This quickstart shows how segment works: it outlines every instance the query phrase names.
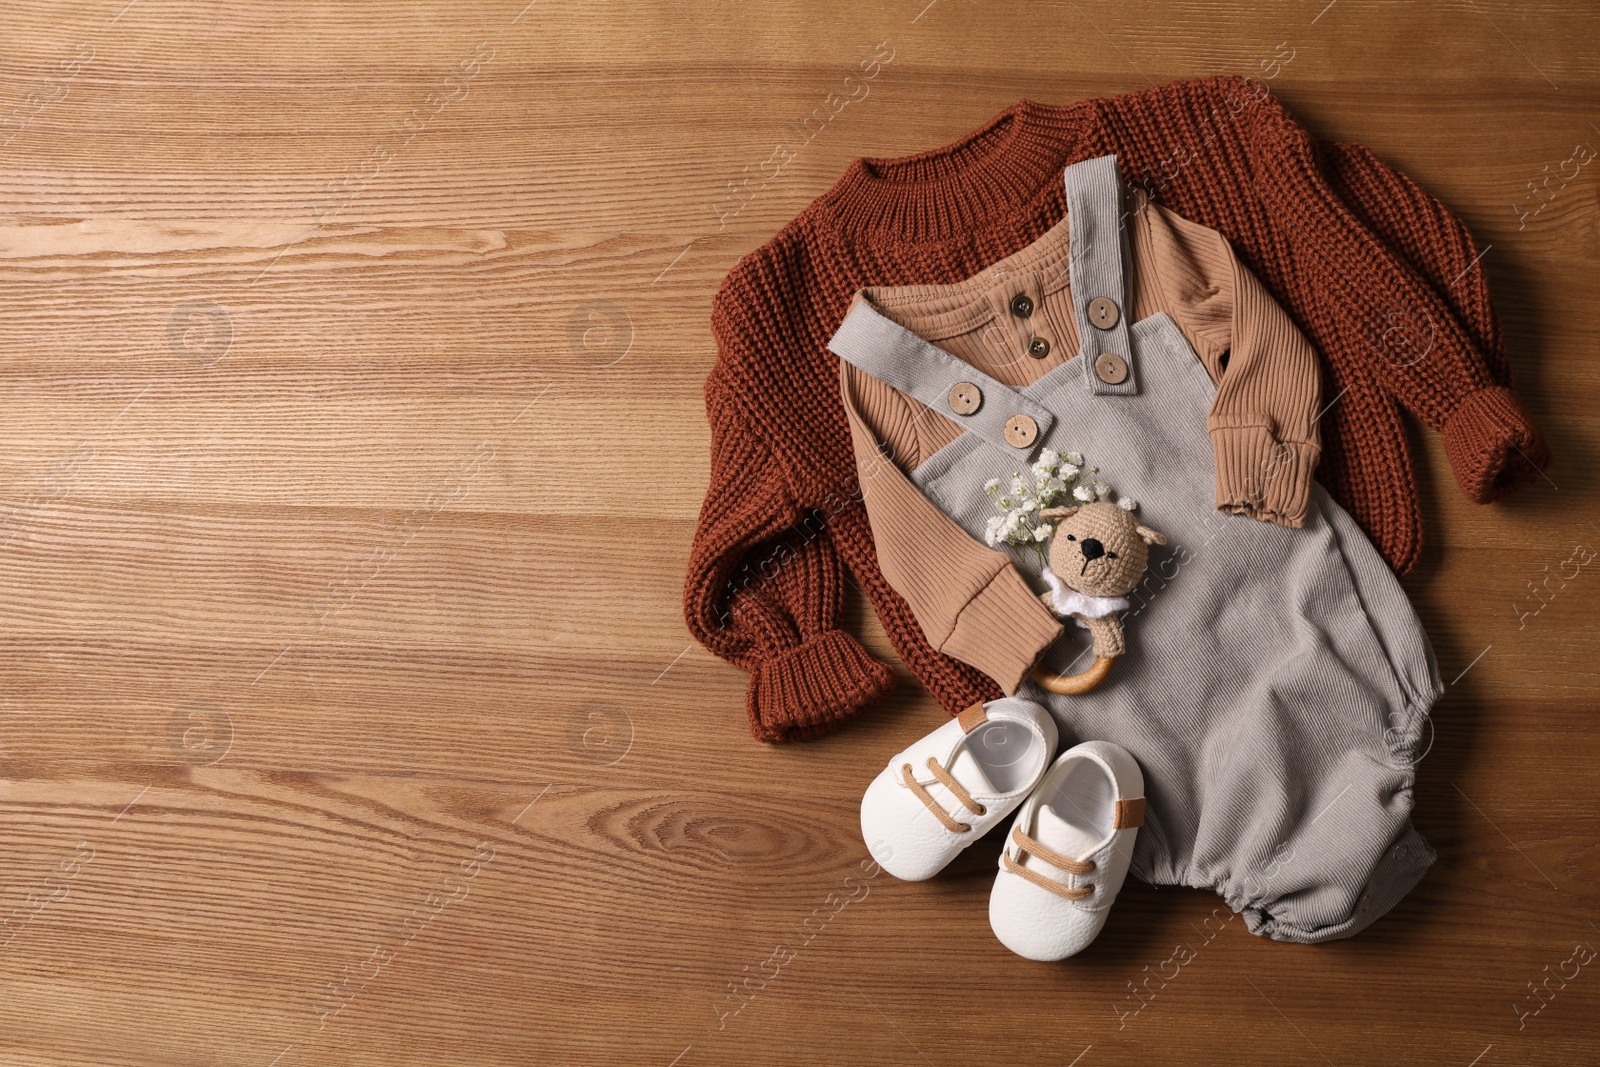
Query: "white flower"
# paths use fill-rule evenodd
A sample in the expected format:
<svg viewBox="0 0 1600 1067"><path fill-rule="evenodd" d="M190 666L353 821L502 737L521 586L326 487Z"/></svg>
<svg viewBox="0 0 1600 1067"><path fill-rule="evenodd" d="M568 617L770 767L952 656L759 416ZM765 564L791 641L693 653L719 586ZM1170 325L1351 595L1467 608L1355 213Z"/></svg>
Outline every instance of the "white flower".
<svg viewBox="0 0 1600 1067"><path fill-rule="evenodd" d="M1023 548L1032 548L1042 556L1042 546L1054 532L1056 523L1041 516L1042 510L1074 501L1083 504L1116 499L1110 486L1092 477L1099 470L1096 466L1085 469L1083 456L1075 451L1064 454L1043 447L1037 460L1024 471L1013 471L1008 482L1000 478L990 478L984 484L985 491L994 500L1000 514L991 516L985 521L984 538L992 547L1003 544ZM1124 497L1119 503L1130 511L1138 506L1136 502Z"/></svg>
<svg viewBox="0 0 1600 1067"><path fill-rule="evenodd" d="M1131 512L1137 510L1138 506L1138 502L1131 497L1123 496L1117 502L1118 506L1123 509Z"/></svg>

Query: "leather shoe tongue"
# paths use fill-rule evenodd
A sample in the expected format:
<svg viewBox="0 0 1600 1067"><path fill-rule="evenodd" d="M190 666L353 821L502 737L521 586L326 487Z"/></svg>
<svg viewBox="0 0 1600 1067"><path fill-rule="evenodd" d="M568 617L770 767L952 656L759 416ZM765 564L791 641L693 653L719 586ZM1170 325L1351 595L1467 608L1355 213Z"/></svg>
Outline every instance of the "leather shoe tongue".
<svg viewBox="0 0 1600 1067"><path fill-rule="evenodd" d="M958 752L950 767L951 773L963 787L975 796L980 794L994 795L997 791L983 771L982 765L964 745Z"/></svg>
<svg viewBox="0 0 1600 1067"><path fill-rule="evenodd" d="M1084 827L1071 820L1063 818L1051 804L1041 804L1038 809L1035 829L1036 839L1050 849L1073 859L1082 859L1092 852L1099 843L1099 839Z"/></svg>

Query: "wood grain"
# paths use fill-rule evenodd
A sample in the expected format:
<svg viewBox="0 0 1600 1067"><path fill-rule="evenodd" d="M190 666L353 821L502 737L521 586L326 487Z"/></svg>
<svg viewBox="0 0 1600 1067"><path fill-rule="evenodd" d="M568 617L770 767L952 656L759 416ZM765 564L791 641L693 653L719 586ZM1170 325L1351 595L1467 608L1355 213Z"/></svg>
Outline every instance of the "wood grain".
<svg viewBox="0 0 1600 1067"><path fill-rule="evenodd" d="M1600 146L1600 34L1585 2L1312 3L695 0L280 4L251 0L18 0L5 10L0 95L0 721L0 1062L7 1065L818 1064L1583 1064L1600 1054L1600 976L1566 961L1600 939L1600 572L1548 581L1577 546L1599 545L1600 160L1530 194L1582 146ZM910 676L885 706L836 737L774 749L748 739L742 675L692 643L681 619L681 577L708 470L701 385L713 359L708 302L720 279L862 155L898 155L950 142L1022 96L1054 103L1221 71L1260 75L1319 136L1362 142L1443 199L1478 236L1521 388L1559 456L1551 478L1492 508L1464 502L1432 431L1416 430L1430 544L1408 584L1450 681L1419 776L1417 821L1441 858L1415 893L1361 938L1308 950L1259 940L1205 891L1130 885L1096 946L1059 967L1013 958L990 935L984 912L998 844L983 841L934 882L910 886L864 866L855 807L885 756L941 720ZM815 130L777 177L735 197L735 188L883 41L895 54L861 99ZM849 625L893 662L880 626L857 597Z"/></svg>

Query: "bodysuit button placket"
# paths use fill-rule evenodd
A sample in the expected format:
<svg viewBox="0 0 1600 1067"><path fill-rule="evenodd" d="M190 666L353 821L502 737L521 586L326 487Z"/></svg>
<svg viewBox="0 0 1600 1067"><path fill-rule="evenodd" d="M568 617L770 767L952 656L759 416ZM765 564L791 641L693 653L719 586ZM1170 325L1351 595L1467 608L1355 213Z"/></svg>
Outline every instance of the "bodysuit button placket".
<svg viewBox="0 0 1600 1067"><path fill-rule="evenodd" d="M1015 337L1025 353L1034 360L1043 360L1050 355L1053 345L1039 302L1034 293L1043 294L1035 279L1029 282L1027 291L1015 291L1003 302L1016 326Z"/></svg>

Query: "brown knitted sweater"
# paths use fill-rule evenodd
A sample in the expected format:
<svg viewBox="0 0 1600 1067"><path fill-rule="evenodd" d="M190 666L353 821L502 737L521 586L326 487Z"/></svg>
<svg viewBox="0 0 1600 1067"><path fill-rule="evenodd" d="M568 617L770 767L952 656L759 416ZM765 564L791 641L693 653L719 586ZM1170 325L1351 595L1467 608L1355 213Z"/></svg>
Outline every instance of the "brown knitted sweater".
<svg viewBox="0 0 1600 1067"><path fill-rule="evenodd" d="M860 494L835 359L825 346L858 287L960 281L1036 240L1066 212L1060 172L1071 162L1115 152L1124 175L1179 215L1221 232L1324 356L1321 482L1354 516L1401 574L1417 560L1422 540L1415 477L1400 415L1402 406L1440 433L1461 489L1475 502L1489 502L1531 478L1551 461L1547 444L1515 394L1476 248L1464 226L1434 199L1358 145L1317 142L1256 81L1222 76L1057 107L1022 101L953 145L901 160L856 160L836 185L731 272L715 298L712 319L720 355L704 389L713 440L711 480L692 549L685 593L687 625L711 651L753 673L746 703L753 736L769 742L826 733L879 700L893 686L893 673L840 627L846 567L867 593L905 664L950 712L1002 695L990 678L930 648L913 614L881 575Z"/></svg>

